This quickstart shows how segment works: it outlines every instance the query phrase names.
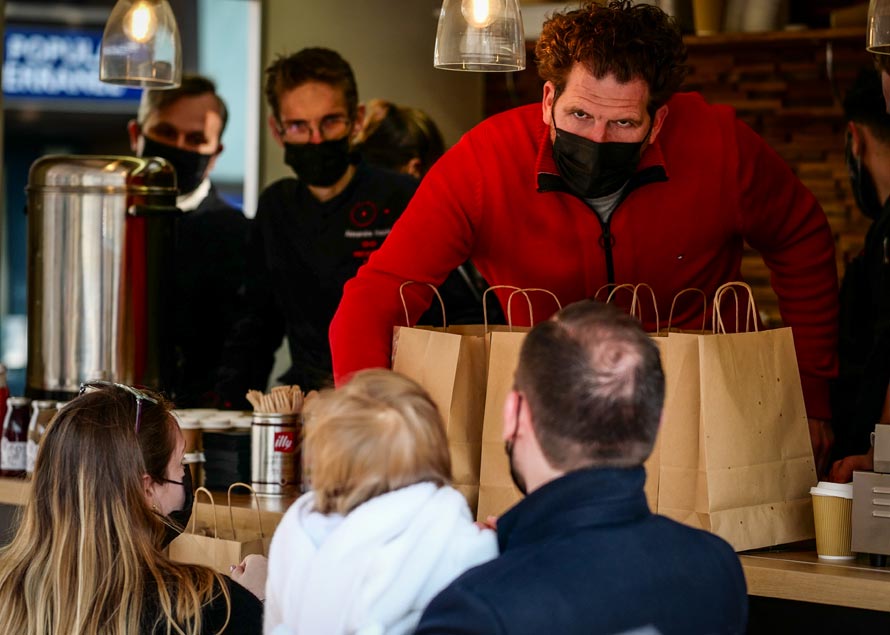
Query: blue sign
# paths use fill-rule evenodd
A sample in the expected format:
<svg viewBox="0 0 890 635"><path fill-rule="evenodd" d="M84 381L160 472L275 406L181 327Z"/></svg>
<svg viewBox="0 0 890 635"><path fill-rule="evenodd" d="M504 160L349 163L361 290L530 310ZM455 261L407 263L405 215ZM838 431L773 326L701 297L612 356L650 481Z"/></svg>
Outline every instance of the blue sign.
<svg viewBox="0 0 890 635"><path fill-rule="evenodd" d="M2 89L5 97L20 98L133 101L137 103L141 95L141 89L104 83L99 80L99 57L102 32L97 30L75 30L47 27L36 28L7 25L5 31L5 53L2 71Z"/></svg>

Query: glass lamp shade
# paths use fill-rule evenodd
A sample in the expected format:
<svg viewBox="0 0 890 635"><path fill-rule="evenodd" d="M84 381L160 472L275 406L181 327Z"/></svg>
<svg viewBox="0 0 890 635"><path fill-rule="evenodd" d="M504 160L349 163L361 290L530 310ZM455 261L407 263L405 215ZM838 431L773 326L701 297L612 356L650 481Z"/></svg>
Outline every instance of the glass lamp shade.
<svg viewBox="0 0 890 635"><path fill-rule="evenodd" d="M890 55L890 0L871 0L868 13L867 50L872 53Z"/></svg>
<svg viewBox="0 0 890 635"><path fill-rule="evenodd" d="M108 83L151 88L173 88L180 85L182 69L179 31L173 14L167 0L118 0L112 11L105 28L101 44L100 63L100 80Z"/></svg>
<svg viewBox="0 0 890 635"><path fill-rule="evenodd" d="M434 66L439 69L483 72L500 71L517 71L525 68L525 49L523 25L517 0L444 0L439 18L434 56Z"/></svg>

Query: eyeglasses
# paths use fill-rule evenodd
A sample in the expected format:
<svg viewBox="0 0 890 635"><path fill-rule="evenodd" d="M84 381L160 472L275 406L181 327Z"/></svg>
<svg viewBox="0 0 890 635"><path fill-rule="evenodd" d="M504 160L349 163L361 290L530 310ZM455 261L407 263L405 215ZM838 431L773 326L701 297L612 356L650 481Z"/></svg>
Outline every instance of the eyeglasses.
<svg viewBox="0 0 890 635"><path fill-rule="evenodd" d="M342 137L347 131L351 121L348 116L340 114L338 115L328 115L322 118L317 127L318 132L323 140L333 140ZM295 143L304 143L309 142L315 129L311 124L303 120L288 120L280 122L280 132L282 136Z"/></svg>
<svg viewBox="0 0 890 635"><path fill-rule="evenodd" d="M88 388L105 389L105 388L114 387L124 390L134 396L136 400L135 431L138 434L141 421L142 411L142 403L146 401L153 404L158 404L158 401L154 398L133 387L123 384L101 380L95 380L81 384L78 395L83 395Z"/></svg>

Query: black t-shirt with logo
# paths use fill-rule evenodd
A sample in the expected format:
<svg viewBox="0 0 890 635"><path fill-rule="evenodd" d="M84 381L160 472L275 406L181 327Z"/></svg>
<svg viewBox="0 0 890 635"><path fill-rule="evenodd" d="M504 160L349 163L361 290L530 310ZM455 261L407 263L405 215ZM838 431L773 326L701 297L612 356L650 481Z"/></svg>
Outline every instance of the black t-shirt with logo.
<svg viewBox="0 0 890 635"><path fill-rule="evenodd" d="M332 367L328 339L328 328L341 299L343 286L380 246L412 197L418 182L409 176L359 163L353 178L344 191L329 201L319 202L301 181L291 178L283 179L269 186L260 196L257 213L248 238L247 318L240 323L227 345L219 390L225 398L239 402L247 388L263 388L271 368L274 352L286 333L293 366L280 378L284 383L297 383L305 390L317 388L330 382Z"/></svg>

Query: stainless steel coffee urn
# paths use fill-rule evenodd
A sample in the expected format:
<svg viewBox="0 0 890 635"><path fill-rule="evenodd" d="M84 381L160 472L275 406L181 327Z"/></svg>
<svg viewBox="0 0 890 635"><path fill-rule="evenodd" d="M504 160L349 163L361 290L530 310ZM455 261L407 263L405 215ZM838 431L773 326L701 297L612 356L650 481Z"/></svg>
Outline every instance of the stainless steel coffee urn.
<svg viewBox="0 0 890 635"><path fill-rule="evenodd" d="M26 393L33 398L68 399L86 380L103 379L163 390L173 372L173 347L169 344L172 312L168 287L172 274L177 190L174 169L162 159L109 156L46 156L36 161L30 169L28 191L28 352Z"/></svg>

